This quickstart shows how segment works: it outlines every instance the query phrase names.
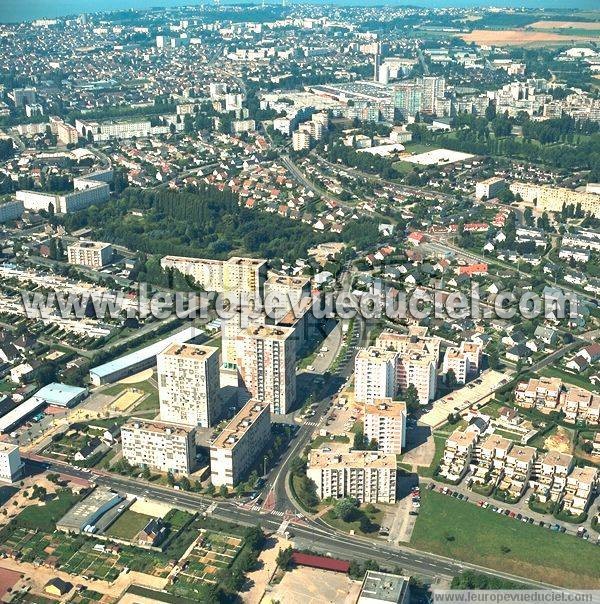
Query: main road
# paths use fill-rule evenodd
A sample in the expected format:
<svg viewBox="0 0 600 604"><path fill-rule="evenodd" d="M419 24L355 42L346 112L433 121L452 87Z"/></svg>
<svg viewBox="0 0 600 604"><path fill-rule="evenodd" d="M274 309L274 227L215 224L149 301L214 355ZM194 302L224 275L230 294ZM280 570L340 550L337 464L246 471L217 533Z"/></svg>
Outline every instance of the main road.
<svg viewBox="0 0 600 604"><path fill-rule="evenodd" d="M527 583L542 588L552 588L556 586L458 561L403 546L399 546L363 537L349 535L331 527L321 520L312 520L295 516L288 518L295 547L309 550L329 556L359 561L374 560L386 568L401 567L405 572L436 577L441 575L451 577L466 569L476 570L489 575ZM167 503L178 508L246 526L260 525L267 533L275 533L281 528L284 517L276 511L268 512L248 508L236 502L215 500L191 492L177 491L169 487L154 485L138 479L120 476L97 470L87 471L64 463L29 455L26 464L33 472L46 471L58 473L69 478L92 481L96 484L126 493L141 499L147 499Z"/></svg>

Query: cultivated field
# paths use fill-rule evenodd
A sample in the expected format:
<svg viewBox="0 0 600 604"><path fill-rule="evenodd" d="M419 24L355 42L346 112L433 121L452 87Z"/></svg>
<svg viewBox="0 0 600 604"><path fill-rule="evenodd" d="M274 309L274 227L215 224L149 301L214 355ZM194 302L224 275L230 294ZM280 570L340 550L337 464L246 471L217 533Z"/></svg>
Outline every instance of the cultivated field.
<svg viewBox="0 0 600 604"><path fill-rule="evenodd" d="M550 30L555 29L564 29L569 28L583 30L588 30L592 31L596 30L600 30L600 22L590 22L568 21L537 21L527 26L534 29L546 29Z"/></svg>
<svg viewBox="0 0 600 604"><path fill-rule="evenodd" d="M563 35L551 32L539 31L511 30L474 30L470 33L459 36L466 42L474 42L479 45L485 45L508 46L513 45L517 46L567 43L572 40L580 42L588 40L598 40L594 35L587 36Z"/></svg>

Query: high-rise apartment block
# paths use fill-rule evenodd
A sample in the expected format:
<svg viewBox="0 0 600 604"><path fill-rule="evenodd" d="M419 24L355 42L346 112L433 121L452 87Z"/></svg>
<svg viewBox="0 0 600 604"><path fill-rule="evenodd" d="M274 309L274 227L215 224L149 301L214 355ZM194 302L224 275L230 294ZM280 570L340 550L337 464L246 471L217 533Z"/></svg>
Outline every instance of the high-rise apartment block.
<svg viewBox="0 0 600 604"><path fill-rule="evenodd" d="M284 313L294 308L299 306L301 299L311 296L311 285L309 277L280 275L272 273L269 274L265 283L265 300L269 300L277 309L281 308Z"/></svg>
<svg viewBox="0 0 600 604"><path fill-rule="evenodd" d="M238 483L257 460L260 454L270 440L270 409L268 403L251 399L246 404L235 416L212 444L210 450L211 480L213 485L218 486L224 485L232 487Z"/></svg>
<svg viewBox="0 0 600 604"><path fill-rule="evenodd" d="M398 387L396 366L398 353L373 347L369 347L358 351L355 360L355 401L361 403L373 403L376 399L391 398L395 396Z"/></svg>
<svg viewBox="0 0 600 604"><path fill-rule="evenodd" d="M366 404L364 410L364 436L368 442L376 441L379 451L392 454L400 454L406 445L406 405L402 402L394 401L390 398L375 399L372 404Z"/></svg>
<svg viewBox="0 0 600 604"><path fill-rule="evenodd" d="M422 94L421 112L430 113L437 113L437 101L445 96L446 84L445 77L435 76L424 76L421 78Z"/></svg>
<svg viewBox="0 0 600 604"><path fill-rule="evenodd" d="M262 325L249 327L240 334L239 356L237 362L241 383L252 398L269 404L272 414L284 414L288 413L296 398L296 376L295 372L296 352L296 346L293 328L279 327Z"/></svg>
<svg viewBox="0 0 600 604"><path fill-rule="evenodd" d="M221 405L219 393L219 348L190 344L171 344L157 356L157 364L161 420L192 426L209 427L216 424L221 418Z"/></svg>
<svg viewBox="0 0 600 604"><path fill-rule="evenodd" d="M195 429L191 427L178 425L173 423L136 418L132 418L121 427L122 450L123 457L132 465L143 466L163 472L170 472L180 474L188 474L192 471L195 457Z"/></svg>
<svg viewBox="0 0 600 604"><path fill-rule="evenodd" d="M292 146L294 151L301 151L310 149L311 136L310 131L304 130L295 130L292 135Z"/></svg>
<svg viewBox="0 0 600 604"><path fill-rule="evenodd" d="M0 481L9 482L13 482L21 476L23 465L20 454L18 445L7 443L0 443Z"/></svg>
<svg viewBox="0 0 600 604"><path fill-rule="evenodd" d="M182 273L191 277L205 290L221 293L241 293L253 296L257 295L262 297L267 270L267 260L239 257L233 257L226 261L197 258L173 256L164 256L160 262L163 269L175 269Z"/></svg>
<svg viewBox="0 0 600 604"><path fill-rule="evenodd" d="M451 370L453 371L458 384L464 384L478 375L481 364L482 356L482 347L479 343L462 341L459 347L449 347L446 351L444 358L442 371L445 375Z"/></svg>
<svg viewBox="0 0 600 604"><path fill-rule="evenodd" d="M427 329L419 326L412 326L407 334L390 331L385 331L380 334L375 343L376 347L383 350L397 352L396 369L397 388L404 393L410 384L414 385L417 391L420 404L426 404L435 398L437 379L437 367L439 360L441 340L436 337L427 336Z"/></svg>

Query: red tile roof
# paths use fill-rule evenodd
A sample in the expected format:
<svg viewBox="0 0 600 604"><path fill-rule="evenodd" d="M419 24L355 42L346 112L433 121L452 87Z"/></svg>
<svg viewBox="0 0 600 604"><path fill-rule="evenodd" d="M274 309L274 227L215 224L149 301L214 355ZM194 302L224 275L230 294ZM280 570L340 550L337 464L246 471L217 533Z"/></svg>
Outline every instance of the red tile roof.
<svg viewBox="0 0 600 604"><path fill-rule="evenodd" d="M322 556L311 555L298 552L294 552L292 555L292 562L299 565L305 566L338 572L348 572L350 566L349 562Z"/></svg>

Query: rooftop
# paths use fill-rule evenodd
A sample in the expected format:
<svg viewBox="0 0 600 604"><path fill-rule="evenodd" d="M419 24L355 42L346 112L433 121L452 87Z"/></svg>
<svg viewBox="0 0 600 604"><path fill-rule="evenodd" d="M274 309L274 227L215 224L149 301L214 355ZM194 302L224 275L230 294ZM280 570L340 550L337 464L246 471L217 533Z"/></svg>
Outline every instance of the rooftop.
<svg viewBox="0 0 600 604"><path fill-rule="evenodd" d="M187 436L190 432L194 431L194 427L181 425L174 423L155 420L149 420L141 418L133 417L122 426L122 430L141 430L152 433L164 435Z"/></svg>
<svg viewBox="0 0 600 604"><path fill-rule="evenodd" d="M491 434L482 443L481 447L487 449L499 449L508 451L512 445L512 441L497 434Z"/></svg>
<svg viewBox="0 0 600 604"><path fill-rule="evenodd" d="M317 449L312 450L309 454L309 462L308 464L310 468L335 468L339 469L346 468L368 468L397 469L396 454L388 454L377 451L367 451L351 450L349 446L345 448L337 448L333 450L326 451L325 448Z"/></svg>
<svg viewBox="0 0 600 604"><path fill-rule="evenodd" d="M189 341L201 335L203 331L193 327L189 327L170 336L134 352L91 369L89 373L101 377L108 376L115 372L125 369L157 355L161 352L171 343L175 342L180 343Z"/></svg>
<svg viewBox="0 0 600 604"><path fill-rule="evenodd" d="M452 443L458 446L470 446L474 445L477 440L477 435L474 431L468 430L463 431L459 430L455 430L450 436L447 440L447 444Z"/></svg>
<svg viewBox="0 0 600 604"><path fill-rule="evenodd" d="M267 279L266 283L270 285L280 285L290 287L303 287L309 283L310 283L310 279L307 277L303 277L283 275L276 275L272 274Z"/></svg>
<svg viewBox="0 0 600 604"><path fill-rule="evenodd" d="M105 487L97 487L84 499L73 506L60 520L57 525L64 529L72 529L78 531L84 528L86 522L95 518L100 511L118 498L123 498L115 492Z"/></svg>
<svg viewBox="0 0 600 604"><path fill-rule="evenodd" d="M393 401L390 397L375 399L372 404L365 404L365 415L369 414L372 415L390 417L403 417L406 413L406 403L399 401Z"/></svg>
<svg viewBox="0 0 600 604"><path fill-rule="evenodd" d="M395 360L397 353L394 351L383 350L375 347L368 347L370 348L360 349L356 357L357 360L367 360L371 362L386 362Z"/></svg>
<svg viewBox="0 0 600 604"><path fill-rule="evenodd" d="M216 354L218 355L219 349L215 347L183 343L171 343L161 354L161 356L176 356L194 359L194 360L203 361Z"/></svg>
<svg viewBox="0 0 600 604"><path fill-rule="evenodd" d="M511 450L509 454L509 457L519 461L528 463L533 461L536 457L537 451L535 448L526 446L515 445Z"/></svg>
<svg viewBox="0 0 600 604"><path fill-rule="evenodd" d="M73 249L89 249L96 250L100 251L112 245L109 243L93 241L78 241L67 247Z"/></svg>
<svg viewBox="0 0 600 604"><path fill-rule="evenodd" d="M555 466L568 467L571 465L573 459L572 455L553 450L549 450L544 456L542 460L542 464Z"/></svg>
<svg viewBox="0 0 600 604"><path fill-rule="evenodd" d="M285 340L293 336L295 329L290 327L276 327L264 325L259 325L257 326L249 326L246 330L245 335L257 338L261 338L275 340Z"/></svg>
<svg viewBox="0 0 600 604"><path fill-rule="evenodd" d="M43 387L36 392L35 396L44 399L46 403L63 406L68 406L70 402L86 393L87 389L60 383L52 383Z"/></svg>
<svg viewBox="0 0 600 604"><path fill-rule="evenodd" d="M593 483L596 479L598 475L598 469L594 467L588 466L582 467L575 467L571 473L568 478L580 482L589 484Z"/></svg>
<svg viewBox="0 0 600 604"><path fill-rule="evenodd" d="M397 604L403 601L403 594L408 588L408 579L399 575L370 570L368 570L363 581L359 598L359 604L365 597L368 601L387 602Z"/></svg>
<svg viewBox="0 0 600 604"><path fill-rule="evenodd" d="M269 404L252 399L250 399L231 420L213 443L212 447L219 448L233 449L236 445L248 431L249 429L264 412L269 413Z"/></svg>

